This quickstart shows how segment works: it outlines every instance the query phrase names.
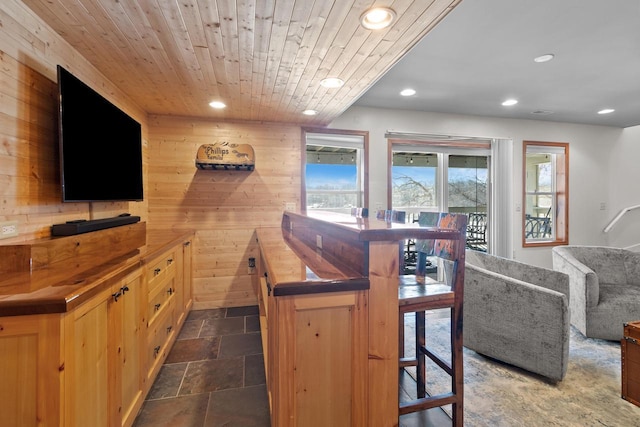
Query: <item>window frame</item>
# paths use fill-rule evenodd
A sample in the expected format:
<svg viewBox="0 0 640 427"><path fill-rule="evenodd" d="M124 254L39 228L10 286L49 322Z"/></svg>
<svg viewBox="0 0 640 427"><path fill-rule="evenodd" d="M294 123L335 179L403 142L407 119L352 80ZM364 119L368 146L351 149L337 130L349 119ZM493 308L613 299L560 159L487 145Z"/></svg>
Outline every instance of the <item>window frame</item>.
<svg viewBox="0 0 640 427"><path fill-rule="evenodd" d="M543 247L567 245L569 241L569 143L559 142L523 141L522 164L522 247L526 248L535 247ZM551 213L553 231L550 239L527 239L526 234L527 196L531 194L527 185L527 157L528 147L539 147L543 149L548 146L550 154L555 154L554 165L552 175L553 179L552 192L537 192L533 194L546 196L551 195L553 199L552 204L556 211ZM560 150L564 150L564 155L556 152Z"/></svg>

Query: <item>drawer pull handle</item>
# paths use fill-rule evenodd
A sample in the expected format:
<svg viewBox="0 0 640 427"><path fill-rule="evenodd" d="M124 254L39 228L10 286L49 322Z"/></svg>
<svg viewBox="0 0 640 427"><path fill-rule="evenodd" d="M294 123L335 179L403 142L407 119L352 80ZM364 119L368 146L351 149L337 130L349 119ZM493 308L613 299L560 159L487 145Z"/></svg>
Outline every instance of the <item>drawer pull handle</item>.
<svg viewBox="0 0 640 427"><path fill-rule="evenodd" d="M113 297L115 302L117 302L119 297L123 294L122 293L121 291L117 291L116 293L112 294Z"/></svg>
<svg viewBox="0 0 640 427"><path fill-rule="evenodd" d="M154 276L157 276L161 271L161 269L160 268L156 268L154 271Z"/></svg>
<svg viewBox="0 0 640 427"><path fill-rule="evenodd" d="M170 287L167 291L168 294L171 295L173 294L174 290L171 288Z"/></svg>
<svg viewBox="0 0 640 427"><path fill-rule="evenodd" d="M158 358L157 357L160 351L161 347L162 346L156 346L154 349L153 354L154 358Z"/></svg>
<svg viewBox="0 0 640 427"><path fill-rule="evenodd" d="M267 284L268 296L272 295L271 294L272 288L270 283L268 281Z"/></svg>
<svg viewBox="0 0 640 427"><path fill-rule="evenodd" d="M154 311L158 311L160 309L161 305L161 303L157 303L156 305L155 303L154 310Z"/></svg>
<svg viewBox="0 0 640 427"><path fill-rule="evenodd" d="M172 330L172 326L169 326L166 328L167 330L168 335Z"/></svg>
<svg viewBox="0 0 640 427"><path fill-rule="evenodd" d="M189 241L188 241L184 243L184 246L190 246L191 242Z"/></svg>
<svg viewBox="0 0 640 427"><path fill-rule="evenodd" d="M121 291L124 296L124 293L130 290L128 286L126 286L126 285L122 287L121 290Z"/></svg>
<svg viewBox="0 0 640 427"><path fill-rule="evenodd" d="M172 258L168 258L170 259L167 259L167 265L171 265L173 263L173 259Z"/></svg>

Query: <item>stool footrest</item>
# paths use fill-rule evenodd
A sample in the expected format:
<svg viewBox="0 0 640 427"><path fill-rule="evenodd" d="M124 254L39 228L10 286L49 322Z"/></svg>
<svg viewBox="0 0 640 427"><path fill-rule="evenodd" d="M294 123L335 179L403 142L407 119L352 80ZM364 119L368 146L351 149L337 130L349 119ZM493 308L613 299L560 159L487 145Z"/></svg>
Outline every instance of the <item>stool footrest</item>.
<svg viewBox="0 0 640 427"><path fill-rule="evenodd" d="M402 358L400 358L399 365L400 368L411 367L417 366L418 363L416 358L406 357Z"/></svg>
<svg viewBox="0 0 640 427"><path fill-rule="evenodd" d="M459 398L452 393L442 394L420 398L410 401L400 403L399 410L399 414L403 415L414 412L420 411L451 404L459 403Z"/></svg>
<svg viewBox="0 0 640 427"><path fill-rule="evenodd" d="M445 371L448 375L453 376L453 371L451 365L445 360L437 354L432 351L426 347L421 346L419 349L420 352L425 355L431 360L439 367Z"/></svg>
<svg viewBox="0 0 640 427"><path fill-rule="evenodd" d="M448 308L453 307L455 303L454 294L451 292L442 294L437 297L429 297L422 299L403 299L399 300L399 311L401 314L419 311L432 310L443 308Z"/></svg>

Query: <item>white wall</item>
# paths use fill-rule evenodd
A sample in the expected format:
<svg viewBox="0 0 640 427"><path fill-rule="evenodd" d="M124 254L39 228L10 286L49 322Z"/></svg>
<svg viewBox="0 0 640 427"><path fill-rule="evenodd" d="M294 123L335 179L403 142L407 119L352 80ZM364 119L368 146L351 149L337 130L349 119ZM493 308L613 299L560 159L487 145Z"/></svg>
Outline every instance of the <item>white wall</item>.
<svg viewBox="0 0 640 427"><path fill-rule="evenodd" d="M630 145L640 139L640 131L628 132L618 128L545 122L532 120L500 119L496 118L359 107L352 107L331 123L330 128L363 130L370 131L369 175L370 179L370 192L369 207L374 210L379 204L386 208L387 174L387 142L384 136L387 131L408 132L501 138L510 138L514 141L513 154L513 245L515 258L532 264L551 267L551 248L522 248L521 234L522 221L521 212L516 212L516 204L522 204L522 140L569 142L570 163L569 244L598 245L606 244L609 236L602 231L611 218L617 214L619 205L627 203L627 194L638 191L634 204L640 204L640 190L635 190L640 177L640 171L636 167L635 180L615 180L621 194L613 200L610 190L610 171L616 170L616 174L626 174L609 158L616 155L632 164L624 152L617 154L619 145ZM640 158L640 145L635 151L634 159ZM601 203L606 204L606 210L601 210ZM635 218L640 218L640 210Z"/></svg>
<svg viewBox="0 0 640 427"><path fill-rule="evenodd" d="M631 206L640 205L640 125L623 130L618 142L613 148L609 161L608 168L610 172L608 178L608 184L610 191L610 210L611 218L615 217L621 210ZM612 246L625 247L640 244L640 208L629 212L620 219L607 234L608 244ZM640 251L639 245L632 250Z"/></svg>

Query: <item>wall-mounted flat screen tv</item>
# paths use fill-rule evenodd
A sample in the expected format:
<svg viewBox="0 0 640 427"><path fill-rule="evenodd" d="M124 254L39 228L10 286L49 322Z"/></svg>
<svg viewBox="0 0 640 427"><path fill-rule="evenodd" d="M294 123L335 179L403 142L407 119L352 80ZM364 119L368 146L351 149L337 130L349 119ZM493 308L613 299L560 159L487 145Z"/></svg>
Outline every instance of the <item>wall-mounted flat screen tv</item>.
<svg viewBox="0 0 640 427"><path fill-rule="evenodd" d="M64 202L124 201L141 201L143 197L142 145L140 124L64 68L58 65L57 69L59 104L59 140L62 198Z"/></svg>

